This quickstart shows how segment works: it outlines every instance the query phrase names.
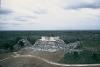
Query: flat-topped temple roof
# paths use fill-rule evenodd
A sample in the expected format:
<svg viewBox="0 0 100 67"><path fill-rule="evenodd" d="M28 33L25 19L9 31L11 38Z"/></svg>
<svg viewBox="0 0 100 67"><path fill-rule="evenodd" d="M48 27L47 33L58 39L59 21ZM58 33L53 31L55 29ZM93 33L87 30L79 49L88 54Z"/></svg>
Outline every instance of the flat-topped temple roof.
<svg viewBox="0 0 100 67"><path fill-rule="evenodd" d="M52 37L45 36L42 36L40 40L45 41L55 41L59 39L61 37L58 36L54 37L50 36Z"/></svg>

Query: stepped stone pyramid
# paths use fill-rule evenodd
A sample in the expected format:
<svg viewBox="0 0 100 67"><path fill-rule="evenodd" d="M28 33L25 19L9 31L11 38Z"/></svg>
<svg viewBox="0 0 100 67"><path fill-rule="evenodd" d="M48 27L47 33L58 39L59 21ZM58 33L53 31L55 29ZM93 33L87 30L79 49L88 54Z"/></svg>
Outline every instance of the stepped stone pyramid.
<svg viewBox="0 0 100 67"><path fill-rule="evenodd" d="M14 47L15 51L16 50L22 49L19 51L24 53L26 51L29 53L33 52L32 53L34 52L32 51L42 51L53 52L60 51L60 50L65 52L66 53L80 52L81 50L77 47L80 46L80 42L79 41L73 42L75 43L70 43L66 44L62 39L59 38L61 37L56 36L58 37L52 37L42 36L40 40L39 38L35 43L35 44L32 45L27 39L22 39L18 41L18 42Z"/></svg>
<svg viewBox="0 0 100 67"><path fill-rule="evenodd" d="M65 42L57 36L58 37L52 37L42 36L40 40L39 38L32 47L33 48L36 50L46 51L53 52L54 52L58 50L64 49L66 46Z"/></svg>

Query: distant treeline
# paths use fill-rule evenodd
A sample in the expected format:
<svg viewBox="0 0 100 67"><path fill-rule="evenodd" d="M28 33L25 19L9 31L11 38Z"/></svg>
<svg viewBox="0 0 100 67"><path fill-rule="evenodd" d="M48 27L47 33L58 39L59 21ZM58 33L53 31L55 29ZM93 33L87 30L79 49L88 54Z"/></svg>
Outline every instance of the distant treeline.
<svg viewBox="0 0 100 67"><path fill-rule="evenodd" d="M8 52L13 50L13 46L21 39L24 39L22 38L29 40L33 45L37 39L41 38L41 36L58 36L65 41L66 45L67 43L71 43L77 41L82 41L83 42L82 45L84 48L90 47L94 47L98 49L99 51L100 39L100 31L0 31L0 49L10 50Z"/></svg>

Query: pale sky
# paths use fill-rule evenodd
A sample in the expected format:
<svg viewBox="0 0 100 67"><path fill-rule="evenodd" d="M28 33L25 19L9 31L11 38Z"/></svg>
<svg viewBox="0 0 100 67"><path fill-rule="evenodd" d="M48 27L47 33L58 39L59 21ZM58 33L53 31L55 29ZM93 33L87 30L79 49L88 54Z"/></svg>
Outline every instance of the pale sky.
<svg viewBox="0 0 100 67"><path fill-rule="evenodd" d="M0 30L100 30L100 0L1 0L0 17Z"/></svg>

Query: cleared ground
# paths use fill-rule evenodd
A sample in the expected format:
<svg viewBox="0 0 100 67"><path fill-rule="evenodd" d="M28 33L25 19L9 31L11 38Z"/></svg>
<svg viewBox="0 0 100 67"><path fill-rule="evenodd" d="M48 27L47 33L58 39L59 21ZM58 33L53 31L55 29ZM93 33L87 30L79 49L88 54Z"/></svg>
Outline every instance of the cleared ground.
<svg viewBox="0 0 100 67"><path fill-rule="evenodd" d="M35 56L29 55L17 55L15 56L6 58L0 61L0 63L1 67L100 67L100 64L82 64L84 65L76 64L61 64L50 61L46 60L46 59Z"/></svg>

